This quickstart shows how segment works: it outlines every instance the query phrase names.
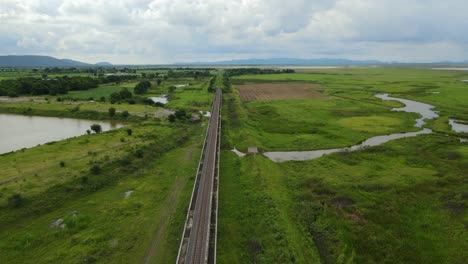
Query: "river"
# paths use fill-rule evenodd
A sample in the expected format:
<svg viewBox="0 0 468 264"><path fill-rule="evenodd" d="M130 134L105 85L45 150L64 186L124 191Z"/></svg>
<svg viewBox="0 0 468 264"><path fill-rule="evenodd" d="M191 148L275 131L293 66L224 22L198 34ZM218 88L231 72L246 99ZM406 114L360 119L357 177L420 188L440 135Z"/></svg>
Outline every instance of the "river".
<svg viewBox="0 0 468 264"><path fill-rule="evenodd" d="M432 133L432 130L425 128L416 132L400 133L378 136L370 138L359 144L350 147L318 150L306 151L295 151L273 152L266 152L262 154L275 162L308 160L315 159L327 154L346 151L353 151L361 149L365 147L377 146L392 140L403 138L412 137L422 134L428 134ZM433 119L440 116L433 110L434 106L427 104L411 100L393 97L391 97L387 94L376 94L375 96L383 100L395 100L404 104L406 106L399 108L393 108L392 111L397 111L412 112L420 114L422 118L416 119L415 127L421 128L425 123L424 119ZM454 130L458 132L467 132L468 125L458 124L454 120L450 120L450 124ZM465 140L460 139L462 143Z"/></svg>

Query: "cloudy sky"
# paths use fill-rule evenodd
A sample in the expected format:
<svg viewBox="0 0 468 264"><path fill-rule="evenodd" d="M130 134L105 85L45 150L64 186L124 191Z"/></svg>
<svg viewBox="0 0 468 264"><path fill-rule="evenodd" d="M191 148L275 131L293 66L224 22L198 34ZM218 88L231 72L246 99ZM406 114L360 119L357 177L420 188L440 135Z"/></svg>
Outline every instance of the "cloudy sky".
<svg viewBox="0 0 468 264"><path fill-rule="evenodd" d="M0 0L0 55L15 54L19 55L40 54L91 62L107 61L120 64L186 62L195 61L215 61L232 59L285 57L306 58L322 58L377 59L387 61L422 62L446 60L468 60L468 1L463 0L239 0L15 0Z"/></svg>

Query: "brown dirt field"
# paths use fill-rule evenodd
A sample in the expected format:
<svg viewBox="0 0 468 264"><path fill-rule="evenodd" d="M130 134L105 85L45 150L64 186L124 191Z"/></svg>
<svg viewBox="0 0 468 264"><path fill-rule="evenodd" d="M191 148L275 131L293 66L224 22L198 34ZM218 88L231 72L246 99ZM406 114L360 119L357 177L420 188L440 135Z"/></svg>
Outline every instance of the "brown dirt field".
<svg viewBox="0 0 468 264"><path fill-rule="evenodd" d="M318 87L318 85L310 84L286 83L281 83L279 84L263 84L241 85L237 85L237 89L239 90L242 101L263 100L293 99L312 98L322 98L327 97L319 92L312 90Z"/></svg>

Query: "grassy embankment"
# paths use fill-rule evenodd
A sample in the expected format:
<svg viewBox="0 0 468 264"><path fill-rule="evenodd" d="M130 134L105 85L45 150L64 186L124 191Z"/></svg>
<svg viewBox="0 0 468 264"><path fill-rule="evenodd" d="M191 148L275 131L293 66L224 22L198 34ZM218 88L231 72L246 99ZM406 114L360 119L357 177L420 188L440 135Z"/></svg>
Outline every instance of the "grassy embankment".
<svg viewBox="0 0 468 264"><path fill-rule="evenodd" d="M468 168L468 145L459 143L458 139L434 134L393 141L383 145L356 152L329 155L312 161L275 163L260 155L239 158L227 150L235 146L257 145L266 149L300 149L350 145L373 134L384 134L411 128L413 114L388 112L395 102L383 102L372 97L375 92L387 92L394 95L434 104L444 119L456 111L456 117L465 119L467 95L465 83L457 83L460 73L405 69L340 69L306 74L245 76L242 82L295 81L310 81L320 83L322 91L331 97L327 99L315 99L241 103L236 93L224 96L223 151L221 164L218 257L219 263L243 263L247 262L266 263L319 263L462 263L466 257L468 216L467 211L466 172ZM429 94L413 91L418 79L421 86L430 87L431 81L452 84L448 87L439 83L440 94ZM318 137L295 145L293 141L307 133L300 128L309 127ZM278 138L270 142L272 133Z"/></svg>
<svg viewBox="0 0 468 264"><path fill-rule="evenodd" d="M177 253L178 242L185 217L184 209L189 199L192 181L196 170L203 132L199 125L181 125L173 126L151 123L131 126L133 132L130 137L124 129L88 136L83 136L0 156L0 163L3 167L2 179L2 202L0 206L1 241L0 246L0 263L52 263L56 262L79 263L94 261L100 262L123 263L141 262L146 259L150 263L165 263L173 261ZM13 193L21 193L21 204L6 203ZM62 219L65 227L51 227L52 222ZM125 198L126 191L134 191L129 197Z"/></svg>

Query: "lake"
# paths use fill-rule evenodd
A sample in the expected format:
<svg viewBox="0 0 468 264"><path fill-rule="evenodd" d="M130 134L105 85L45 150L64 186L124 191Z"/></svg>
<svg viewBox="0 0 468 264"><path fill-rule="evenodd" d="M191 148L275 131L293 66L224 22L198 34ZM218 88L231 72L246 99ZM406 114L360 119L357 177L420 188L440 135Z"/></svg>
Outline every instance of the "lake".
<svg viewBox="0 0 468 264"><path fill-rule="evenodd" d="M53 141L57 141L86 134L86 130L88 130L92 124L97 124L101 125L103 131L106 131L119 128L124 125L116 122L84 120L78 119L49 117L27 116L8 114L0 114L0 122L1 126L0 133L0 154L18 150L23 148L27 148Z"/></svg>

